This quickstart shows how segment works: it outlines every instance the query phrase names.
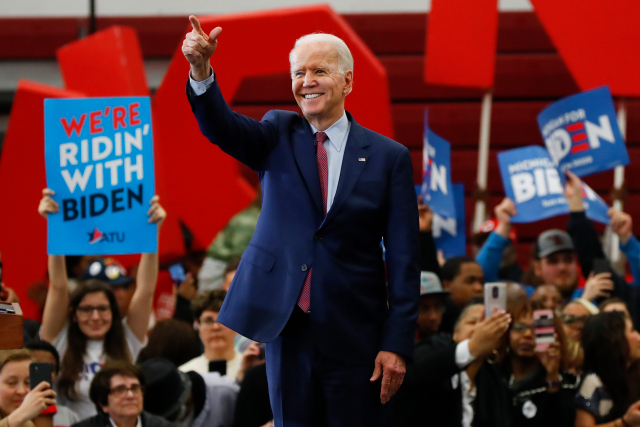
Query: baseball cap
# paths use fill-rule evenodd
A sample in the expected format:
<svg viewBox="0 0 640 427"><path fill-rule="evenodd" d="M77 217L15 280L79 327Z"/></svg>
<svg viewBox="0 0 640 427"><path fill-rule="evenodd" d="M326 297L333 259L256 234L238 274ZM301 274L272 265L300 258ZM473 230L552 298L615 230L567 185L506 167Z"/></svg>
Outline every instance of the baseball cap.
<svg viewBox="0 0 640 427"><path fill-rule="evenodd" d="M538 258L543 258L560 251L576 251L572 239L567 232L557 229L551 229L540 234L537 240L537 254Z"/></svg>
<svg viewBox="0 0 640 427"><path fill-rule="evenodd" d="M127 286L133 283L135 280L128 276L125 268L113 258L107 258L105 259L98 259L90 264L83 274L82 279L83 280L95 279L106 283L111 286Z"/></svg>
<svg viewBox="0 0 640 427"><path fill-rule="evenodd" d="M435 273L426 271L421 271L420 290L420 296L426 296L424 295L435 296L444 296L449 295L449 291L445 291L443 288L439 278Z"/></svg>

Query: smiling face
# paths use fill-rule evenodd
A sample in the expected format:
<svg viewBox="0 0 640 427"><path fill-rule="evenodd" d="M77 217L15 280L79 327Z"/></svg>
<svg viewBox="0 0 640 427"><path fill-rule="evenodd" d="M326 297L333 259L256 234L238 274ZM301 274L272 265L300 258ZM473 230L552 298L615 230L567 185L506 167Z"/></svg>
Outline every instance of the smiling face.
<svg viewBox="0 0 640 427"><path fill-rule="evenodd" d="M352 90L353 76L353 71L340 72L338 53L331 43L325 42L302 43L293 50L291 57L292 92L305 117L318 131L324 131L343 115L346 95Z"/></svg>
<svg viewBox="0 0 640 427"><path fill-rule="evenodd" d="M13 361L6 363L0 372L0 413L9 414L19 407L30 389L29 380L29 368L30 360L23 360L21 361Z"/></svg>
<svg viewBox="0 0 640 427"><path fill-rule="evenodd" d="M84 296L77 307L75 314L75 318L82 333L86 335L89 340L103 340L111 327L112 321L112 314L107 296L102 292L92 292Z"/></svg>

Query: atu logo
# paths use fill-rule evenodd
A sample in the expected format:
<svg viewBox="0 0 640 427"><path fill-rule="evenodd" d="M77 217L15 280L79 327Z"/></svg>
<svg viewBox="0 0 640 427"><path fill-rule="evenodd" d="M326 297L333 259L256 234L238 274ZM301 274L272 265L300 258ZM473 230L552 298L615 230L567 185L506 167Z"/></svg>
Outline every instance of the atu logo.
<svg viewBox="0 0 640 427"><path fill-rule="evenodd" d="M125 233L113 232L102 232L96 227L93 232L87 233L89 236L89 244L94 244L100 242L104 242L108 243L115 242L124 242L125 238Z"/></svg>
<svg viewBox="0 0 640 427"><path fill-rule="evenodd" d="M561 128L557 129L545 140L550 154L555 164L558 165L560 161L570 153L575 154L591 149L596 149L600 147L600 138L615 145L615 138L609 117L606 115L599 116L599 125L586 120L573 123Z"/></svg>

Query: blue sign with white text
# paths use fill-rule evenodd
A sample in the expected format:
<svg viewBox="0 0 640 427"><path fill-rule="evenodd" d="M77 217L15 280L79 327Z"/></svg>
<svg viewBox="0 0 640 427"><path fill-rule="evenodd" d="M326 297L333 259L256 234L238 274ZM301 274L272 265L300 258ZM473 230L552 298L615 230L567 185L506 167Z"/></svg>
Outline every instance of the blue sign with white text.
<svg viewBox="0 0 640 427"><path fill-rule="evenodd" d="M586 216L590 219L607 225L610 223L610 219L607 214L609 207L603 199L583 181L582 186L582 194Z"/></svg>
<svg viewBox="0 0 640 427"><path fill-rule="evenodd" d="M517 214L511 220L515 223L523 223L532 222L562 214L568 213L568 204L564 194L564 176L561 177L546 150L539 146L529 146L521 148L505 151L498 154L499 167L506 195L516 204Z"/></svg>
<svg viewBox="0 0 640 427"><path fill-rule="evenodd" d="M445 218L456 219L456 212L451 180L451 146L447 141L437 135L428 127L427 119L427 115L425 112L424 138L423 151L423 175L422 192L423 202L429 205L430 209L434 212Z"/></svg>
<svg viewBox="0 0 640 427"><path fill-rule="evenodd" d="M618 126L615 109L609 88L605 86L564 98L545 108L538 116L538 122L541 133L551 158L561 173L569 169L578 176L584 176L611 169L630 163L625 143Z"/></svg>
<svg viewBox="0 0 640 427"><path fill-rule="evenodd" d="M454 183L452 187L454 196L456 213L455 219L451 218L443 218L437 214L433 215L432 232L437 249L442 251L446 259L456 256L466 256L466 239L465 206L464 184Z"/></svg>
<svg viewBox="0 0 640 427"><path fill-rule="evenodd" d="M154 165L150 102L148 97L122 97L118 98L48 99L44 103L45 117L45 152L47 187L55 191L53 198L60 206L60 212L48 215L48 253L59 255L91 255L157 252L157 225L148 223L149 202L155 193Z"/></svg>

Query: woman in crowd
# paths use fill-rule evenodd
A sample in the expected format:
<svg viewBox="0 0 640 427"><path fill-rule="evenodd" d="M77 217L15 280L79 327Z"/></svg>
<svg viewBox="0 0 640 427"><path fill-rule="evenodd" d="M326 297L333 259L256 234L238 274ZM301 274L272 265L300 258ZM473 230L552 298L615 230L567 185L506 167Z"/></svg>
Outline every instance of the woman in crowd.
<svg viewBox="0 0 640 427"><path fill-rule="evenodd" d="M29 374L29 364L33 361L31 353L27 350L5 350L0 352L0 427L34 427L32 420L39 416L49 405L55 405L55 392L51 389L50 384L43 382L30 391Z"/></svg>
<svg viewBox="0 0 640 427"><path fill-rule="evenodd" d="M149 321L158 272L158 253L143 253L141 257L136 279L137 286L131 302L128 316L122 320L113 291L107 283L125 276L125 270L117 264L109 264L103 261L96 261L89 265L85 276L91 278L80 284L70 296L67 287L68 279L64 256L50 254L48 262L50 286L44 310L40 337L54 345L60 354L61 368L58 380L58 389L62 402L77 414L81 420L96 414L96 409L89 397L90 384L97 371L108 361L135 361L143 345ZM48 214L57 214L60 206L52 199L53 191L45 188L38 211L45 219ZM158 231L167 214L159 203L159 197L155 196L150 200L149 222L158 223Z"/></svg>
<svg viewBox="0 0 640 427"><path fill-rule="evenodd" d="M556 341L548 345L547 350L540 352L536 351L534 324L534 309L528 301L511 310L512 320L509 330L505 335L506 349L496 363L485 362L476 375L477 396L474 405L474 419L472 425L480 427L561 426L573 425L575 412L572 404L579 380L574 376L564 372L565 340L560 320L554 317Z"/></svg>
<svg viewBox="0 0 640 427"><path fill-rule="evenodd" d="M614 298L609 298L601 302L598 307L601 312L607 312L618 311L624 314L626 319L632 320L630 314L629 310L627 305L622 299L613 297Z"/></svg>
<svg viewBox="0 0 640 427"><path fill-rule="evenodd" d="M640 426L640 384L637 364L640 359L640 334L634 329L631 321L625 318L624 313L614 311L602 313L589 319L586 323L582 335L582 340L585 356L584 364L586 375L575 399L576 411L576 427L589 427L596 426L619 427Z"/></svg>

